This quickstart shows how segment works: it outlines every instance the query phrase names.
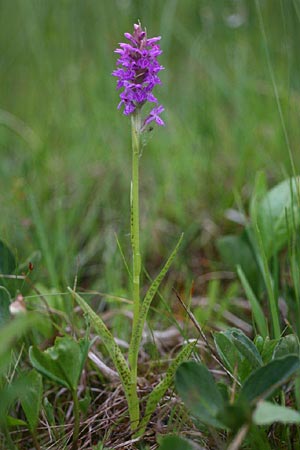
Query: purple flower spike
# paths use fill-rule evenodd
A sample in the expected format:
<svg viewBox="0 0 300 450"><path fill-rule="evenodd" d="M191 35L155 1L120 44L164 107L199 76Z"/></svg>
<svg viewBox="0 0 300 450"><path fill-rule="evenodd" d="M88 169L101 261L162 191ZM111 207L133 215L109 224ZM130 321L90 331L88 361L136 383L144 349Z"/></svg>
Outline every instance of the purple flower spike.
<svg viewBox="0 0 300 450"><path fill-rule="evenodd" d="M124 106L123 114L130 115L140 108L147 102L158 103L157 99L152 93L155 86L162 83L157 75L163 68L156 59L162 52L158 43L161 38L157 36L148 40L146 30L142 29L141 24L135 24L133 34L125 33L124 35L130 43L120 43L120 47L114 51L120 56L117 62L118 68L111 73L118 78L117 85L117 89L123 89L120 95L121 100L117 108ZM159 125L164 125L163 121L158 115L165 109L161 106L156 106L150 113L144 122L144 126L154 120Z"/></svg>

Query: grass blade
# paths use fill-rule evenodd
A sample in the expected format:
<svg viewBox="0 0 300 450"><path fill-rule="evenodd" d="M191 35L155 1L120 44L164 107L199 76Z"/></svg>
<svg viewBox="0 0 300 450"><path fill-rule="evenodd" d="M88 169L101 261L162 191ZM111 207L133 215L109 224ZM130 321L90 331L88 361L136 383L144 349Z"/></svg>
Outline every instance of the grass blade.
<svg viewBox="0 0 300 450"><path fill-rule="evenodd" d="M262 309L243 271L241 266L237 266L237 273L244 289L249 302L250 302L254 320L255 320L258 330L258 331L264 339L269 335L268 330L268 326Z"/></svg>

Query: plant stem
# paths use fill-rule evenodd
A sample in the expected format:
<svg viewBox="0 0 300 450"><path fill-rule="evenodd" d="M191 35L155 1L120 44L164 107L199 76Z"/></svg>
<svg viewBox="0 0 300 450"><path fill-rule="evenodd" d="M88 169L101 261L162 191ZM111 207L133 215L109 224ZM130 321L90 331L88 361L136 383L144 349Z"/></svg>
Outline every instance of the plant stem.
<svg viewBox="0 0 300 450"><path fill-rule="evenodd" d="M17 448L13 442L12 438L11 437L10 433L8 429L7 423L5 423L2 430L4 434L6 443L8 446L9 450L17 450Z"/></svg>
<svg viewBox="0 0 300 450"><path fill-rule="evenodd" d="M141 266L140 243L139 216L139 164L141 141L140 137L141 133L141 117L140 110L137 109L135 113L131 115L132 137L132 170L131 193L131 240L133 263L133 275L132 280L133 286L133 323L132 332L129 355L129 361L131 373L132 391L132 395L135 400L131 407L130 416L133 430L137 428L139 420L139 406L137 394L137 367L139 343L135 342L137 335L136 330L139 318L140 310L140 278Z"/></svg>
<svg viewBox="0 0 300 450"><path fill-rule="evenodd" d="M79 403L77 394L77 390L75 389L76 390L72 390L73 403L74 423L73 435L72 444L72 450L77 450L77 444L79 432L79 418L80 420L79 413Z"/></svg>
<svg viewBox="0 0 300 450"><path fill-rule="evenodd" d="M41 450L41 448L37 439L36 432L32 432L32 438L34 446L36 450Z"/></svg>

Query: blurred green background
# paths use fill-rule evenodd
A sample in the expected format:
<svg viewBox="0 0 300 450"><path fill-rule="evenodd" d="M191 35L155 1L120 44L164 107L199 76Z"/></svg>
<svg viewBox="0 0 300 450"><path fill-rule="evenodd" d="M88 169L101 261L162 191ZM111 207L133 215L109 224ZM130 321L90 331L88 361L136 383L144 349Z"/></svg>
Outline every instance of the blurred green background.
<svg viewBox="0 0 300 450"><path fill-rule="evenodd" d="M126 275L116 243L117 234L126 254L129 250L129 188L131 175L130 122L117 108L116 80L111 76L116 60L114 50L123 39L123 33L130 30L139 18L150 36L162 35L163 55L159 58L165 69L162 74L163 85L155 91L165 109L166 128L155 129L148 137L141 161L141 220L144 258L153 274L182 231L186 233L185 246L181 254L181 264L188 268L191 279L206 271L202 258L215 259L214 239L233 226L224 216L226 210L235 206L235 193L239 193L247 205L258 169L265 171L271 186L291 173L289 145L297 168L300 160L299 146L300 142L300 61L299 54L300 32L300 1L294 0L97 0L0 0L0 155L0 237L11 245L20 262L33 260L35 279L47 285L63 289L72 282L77 272L81 286L116 293L126 282Z"/></svg>

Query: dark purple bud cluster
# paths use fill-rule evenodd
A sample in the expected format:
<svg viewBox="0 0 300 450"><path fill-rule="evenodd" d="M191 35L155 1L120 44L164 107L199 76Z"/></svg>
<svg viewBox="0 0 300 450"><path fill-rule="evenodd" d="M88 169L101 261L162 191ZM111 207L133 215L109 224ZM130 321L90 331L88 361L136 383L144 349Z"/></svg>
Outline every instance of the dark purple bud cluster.
<svg viewBox="0 0 300 450"><path fill-rule="evenodd" d="M118 107L124 106L123 114L130 115L135 112L137 108L139 109L147 102L158 103L157 99L152 92L155 86L162 83L157 74L164 68L159 63L157 58L162 52L158 43L161 37L147 38L146 30L142 30L141 24L135 24L133 34L125 33L124 36L128 39L130 43L120 43L120 47L114 51L120 55L116 66L122 66L114 70L112 74L118 78L117 89L123 89L120 95L121 100ZM163 106L156 105L152 110L145 120L144 127L154 120L159 125L164 125L163 121L159 116L164 110Z"/></svg>

